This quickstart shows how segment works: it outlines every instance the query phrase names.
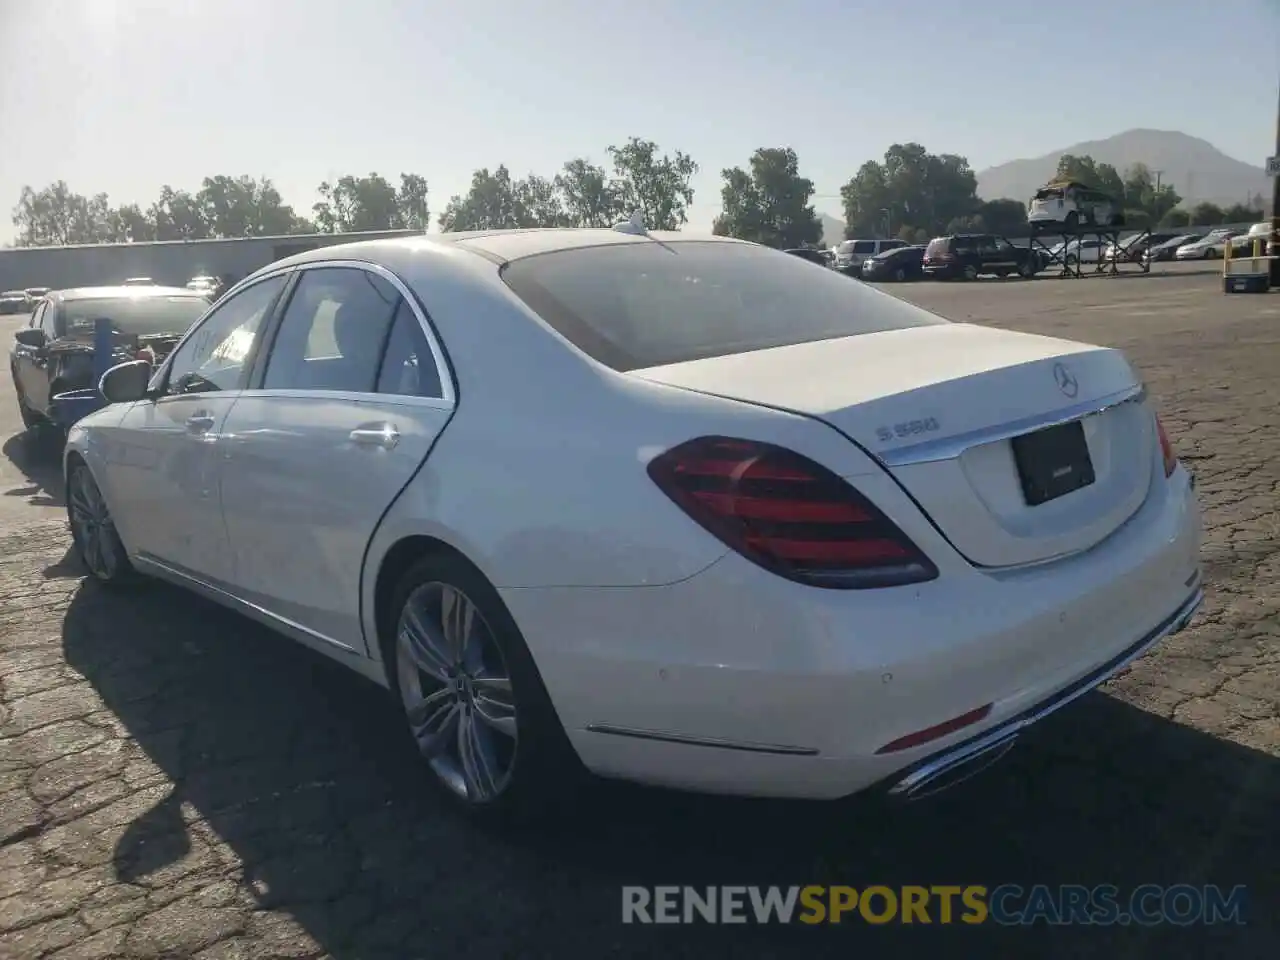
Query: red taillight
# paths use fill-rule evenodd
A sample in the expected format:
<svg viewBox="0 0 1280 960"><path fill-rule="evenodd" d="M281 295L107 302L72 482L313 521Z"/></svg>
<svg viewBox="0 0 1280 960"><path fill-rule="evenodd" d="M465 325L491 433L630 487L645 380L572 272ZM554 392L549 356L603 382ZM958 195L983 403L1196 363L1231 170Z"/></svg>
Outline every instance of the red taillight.
<svg viewBox="0 0 1280 960"><path fill-rule="evenodd" d="M1155 420L1163 461L1165 477L1170 477L1178 465L1178 460L1160 418L1156 416Z"/></svg>
<svg viewBox="0 0 1280 960"><path fill-rule="evenodd" d="M903 751L941 738L985 719L991 712L994 704L987 704L952 719L928 728L923 729L897 739L877 749L878 755Z"/></svg>
<svg viewBox="0 0 1280 960"><path fill-rule="evenodd" d="M647 471L659 488L700 525L747 559L791 581L824 588L849 589L892 586L931 580L939 574L935 566L895 524L844 480L808 458L771 444L720 437L702 437L677 446L651 461Z"/></svg>

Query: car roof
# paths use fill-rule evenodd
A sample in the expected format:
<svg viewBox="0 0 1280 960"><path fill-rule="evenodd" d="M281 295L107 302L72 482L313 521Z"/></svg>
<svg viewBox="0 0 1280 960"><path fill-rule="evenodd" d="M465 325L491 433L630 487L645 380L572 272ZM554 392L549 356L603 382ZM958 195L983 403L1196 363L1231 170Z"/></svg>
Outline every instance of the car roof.
<svg viewBox="0 0 1280 960"><path fill-rule="evenodd" d="M5 291L0 291L0 297L26 297L26 292L23 290L9 290Z"/></svg>
<svg viewBox="0 0 1280 960"><path fill-rule="evenodd" d="M607 228L538 228L534 229L461 232L363 241L322 247L302 252L271 264L256 273L270 272L285 267L323 261L348 259L381 262L395 270L398 264L406 265L425 252L444 252L462 250L476 254L498 265L537 255L574 249L659 242L673 244L696 241L744 245L747 241L707 234L693 234L674 231L654 231L644 235L629 234Z"/></svg>
<svg viewBox="0 0 1280 960"><path fill-rule="evenodd" d="M70 302L79 300L116 298L125 299L136 299L154 297L170 297L199 298L201 294L183 287L174 287L158 286L109 286L72 288L55 291L50 294L51 298L64 302Z"/></svg>

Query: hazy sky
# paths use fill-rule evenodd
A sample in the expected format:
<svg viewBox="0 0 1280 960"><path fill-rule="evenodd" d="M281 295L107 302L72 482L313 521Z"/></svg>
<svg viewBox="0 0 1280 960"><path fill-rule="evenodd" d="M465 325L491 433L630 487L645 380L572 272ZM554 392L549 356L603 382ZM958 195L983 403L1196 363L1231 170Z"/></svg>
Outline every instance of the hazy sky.
<svg viewBox="0 0 1280 960"><path fill-rule="evenodd" d="M299 213L309 214L317 182L344 174L419 172L429 179L433 220L453 193L464 192L474 168L506 163L515 175L555 173L564 160L581 154L604 162L604 147L635 134L690 153L701 166L690 227L707 229L719 206L720 169L743 163L756 146L791 145L818 189L817 208L840 215L839 186L894 141L918 140L932 151L964 154L977 169L1137 127L1182 130L1258 166L1273 149L1280 64L1280 0L1002 0L988 4L899 0L481 0L0 0L0 237L12 236L8 213L22 187L65 179L78 193L108 192L113 202L150 203L163 183L195 190L205 174L269 176Z"/></svg>

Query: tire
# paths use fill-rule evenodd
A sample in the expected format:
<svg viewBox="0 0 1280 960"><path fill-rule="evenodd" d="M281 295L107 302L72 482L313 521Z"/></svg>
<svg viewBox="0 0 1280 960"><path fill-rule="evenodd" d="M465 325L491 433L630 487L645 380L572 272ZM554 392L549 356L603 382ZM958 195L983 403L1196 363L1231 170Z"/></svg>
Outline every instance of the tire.
<svg viewBox="0 0 1280 960"><path fill-rule="evenodd" d="M391 688L406 716L408 731L440 788L472 817L494 823L524 822L566 812L585 773L565 734L529 650L502 599L479 571L460 557L429 553L407 570L397 584L382 633L384 662ZM470 642L461 656L446 633L447 611L469 610ZM415 724L414 714L430 703L436 707ZM489 754L483 763L477 763L477 753Z"/></svg>
<svg viewBox="0 0 1280 960"><path fill-rule="evenodd" d="M996 276L1001 279L1007 278L1010 274L1010 271L1007 269L1001 269L996 271Z"/></svg>
<svg viewBox="0 0 1280 960"><path fill-rule="evenodd" d="M108 506L87 465L81 461L72 465L68 473L67 488L67 509L74 547L81 562L95 580L110 586L133 584L138 578L115 528Z"/></svg>
<svg viewBox="0 0 1280 960"><path fill-rule="evenodd" d="M1018 272L1021 277L1025 279L1031 279L1035 273L1034 265L1030 259L1028 259L1020 266Z"/></svg>
<svg viewBox="0 0 1280 960"><path fill-rule="evenodd" d="M1203 259L1208 260L1216 259L1218 255L1217 251L1212 248L1206 248L1206 249L1203 255Z"/></svg>
<svg viewBox="0 0 1280 960"><path fill-rule="evenodd" d="M962 276L967 281L973 281L977 280L979 273L977 267L973 265L966 265L963 269Z"/></svg>
<svg viewBox="0 0 1280 960"><path fill-rule="evenodd" d="M41 419L35 412L31 410L27 403L24 395L15 378L14 383L16 398L20 416L24 429L31 430L40 424Z"/></svg>
<svg viewBox="0 0 1280 960"><path fill-rule="evenodd" d="M905 268L897 268L893 274L892 279L898 282L904 282L908 276Z"/></svg>

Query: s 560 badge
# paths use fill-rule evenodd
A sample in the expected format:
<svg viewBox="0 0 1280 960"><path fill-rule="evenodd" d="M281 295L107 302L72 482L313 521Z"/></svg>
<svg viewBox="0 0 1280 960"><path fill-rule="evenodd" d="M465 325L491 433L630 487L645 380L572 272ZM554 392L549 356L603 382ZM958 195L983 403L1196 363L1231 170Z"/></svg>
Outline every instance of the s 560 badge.
<svg viewBox="0 0 1280 960"><path fill-rule="evenodd" d="M903 439L940 430L940 424L936 418L929 417L877 428L876 433L879 440L883 442L888 442L898 439Z"/></svg>

